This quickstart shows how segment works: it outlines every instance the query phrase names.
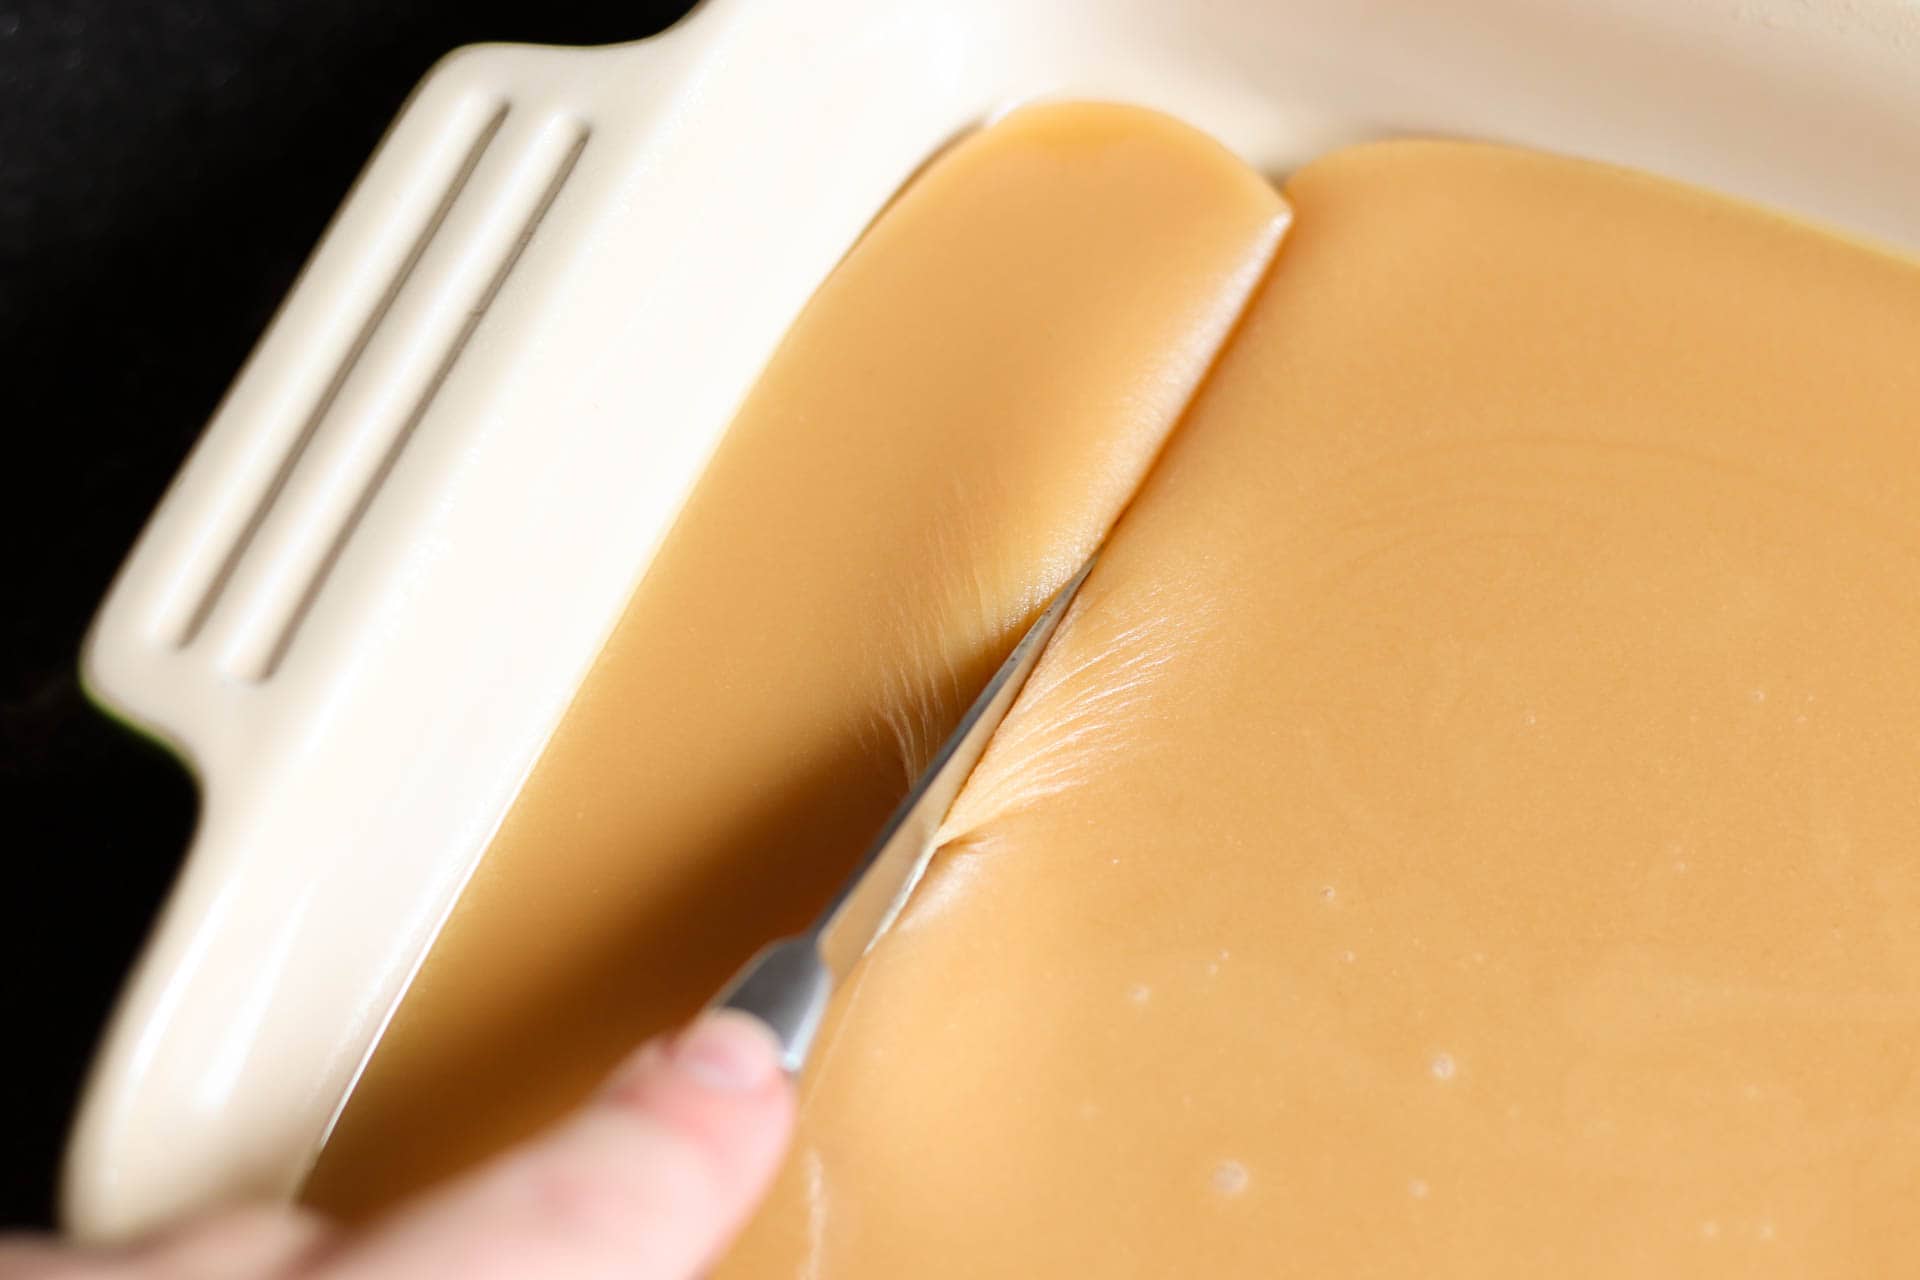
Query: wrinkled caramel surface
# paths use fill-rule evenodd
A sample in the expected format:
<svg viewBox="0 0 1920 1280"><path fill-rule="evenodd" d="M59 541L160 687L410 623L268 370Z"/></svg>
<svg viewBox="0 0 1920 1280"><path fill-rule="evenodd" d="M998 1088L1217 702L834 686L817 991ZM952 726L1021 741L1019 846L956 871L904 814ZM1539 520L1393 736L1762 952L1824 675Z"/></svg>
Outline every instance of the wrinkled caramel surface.
<svg viewBox="0 0 1920 1280"><path fill-rule="evenodd" d="M1214 141L1164 117L1131 108L1071 104L1023 109L950 148L877 220L800 316L739 413L412 985L319 1162L306 1196L335 1211L361 1214L534 1128L583 1095L625 1049L695 1010L762 941L800 925L818 908L1027 622L1100 541L1137 487L1270 259L1286 218L1280 196Z"/></svg>
<svg viewBox="0 0 1920 1280"><path fill-rule="evenodd" d="M320 1200L374 1202L389 1168L445 1165L466 1106L505 1116L490 1143L573 1097L630 1037L691 1006L751 945L805 915L1017 627L1139 486L1073 611L949 820L945 845L908 912L843 993L805 1085L801 1137L774 1196L720 1272L726 1276L1894 1276L1915 1266L1920 1141L1920 270L1723 200L1615 171L1483 146L1405 142L1334 154L1287 184L1296 218L1276 265L1165 452L1140 481L1191 377L1154 379L1162 412L1100 428L1125 396L1059 408L1082 375L1051 360L966 372L996 342L952 325L953 363L912 370L867 352L903 326L836 317L857 251L776 359L430 960L315 1181ZM945 453L873 428L871 468L824 461L781 413L795 386L861 406L879 369L900 401L951 409L950 387L1026 409L1020 427L956 409ZM1244 253L1220 255L1205 333L1216 342L1277 209L1248 200ZM992 427L1024 451L977 477L954 441ZM1110 320L1091 288L1033 331ZM1057 295L1037 291L1025 306L980 313L994 333ZM821 591L823 546L844 577Z"/></svg>

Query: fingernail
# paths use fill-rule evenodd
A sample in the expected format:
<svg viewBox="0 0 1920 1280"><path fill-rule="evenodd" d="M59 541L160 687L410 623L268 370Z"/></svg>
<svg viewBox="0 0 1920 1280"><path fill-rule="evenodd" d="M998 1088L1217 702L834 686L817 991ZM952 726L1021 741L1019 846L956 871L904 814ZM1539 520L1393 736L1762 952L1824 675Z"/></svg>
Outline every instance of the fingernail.
<svg viewBox="0 0 1920 1280"><path fill-rule="evenodd" d="M759 1019L740 1011L723 1009L703 1014L678 1035L668 1049L669 1067L703 1089L726 1092L750 1092L768 1083L779 1072L778 1049L772 1032Z"/></svg>

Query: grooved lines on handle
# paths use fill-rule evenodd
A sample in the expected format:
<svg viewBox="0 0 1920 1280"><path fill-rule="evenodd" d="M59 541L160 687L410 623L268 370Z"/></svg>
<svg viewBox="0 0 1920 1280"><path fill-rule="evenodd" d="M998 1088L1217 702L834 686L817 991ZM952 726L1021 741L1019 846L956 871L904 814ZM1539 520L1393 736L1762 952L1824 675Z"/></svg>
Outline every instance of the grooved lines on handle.
<svg viewBox="0 0 1920 1280"><path fill-rule="evenodd" d="M445 192L299 430L177 644L210 646L223 673L250 683L265 680L280 668L352 536L581 156L590 131L578 120L512 115L504 103L486 120Z"/></svg>
<svg viewBox="0 0 1920 1280"><path fill-rule="evenodd" d="M464 320L348 510L333 537L326 542L312 572L258 666L245 674L257 681L271 676L280 666L357 527L485 315L572 172L589 140L589 128L576 122L569 124L570 142L534 204L521 223L506 252L473 305L463 309Z"/></svg>
<svg viewBox="0 0 1920 1280"><path fill-rule="evenodd" d="M172 639L176 648L186 648L199 637L262 525L385 317L506 118L509 106L502 102L485 118L447 185L345 351L287 447L271 477L220 564L200 592L198 600Z"/></svg>

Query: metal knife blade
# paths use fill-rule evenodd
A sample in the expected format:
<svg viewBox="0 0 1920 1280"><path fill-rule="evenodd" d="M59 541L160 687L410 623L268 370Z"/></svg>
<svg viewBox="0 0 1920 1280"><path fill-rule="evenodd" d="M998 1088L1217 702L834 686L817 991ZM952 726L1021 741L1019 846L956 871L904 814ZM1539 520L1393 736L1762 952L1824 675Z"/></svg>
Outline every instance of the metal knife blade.
<svg viewBox="0 0 1920 1280"><path fill-rule="evenodd" d="M787 1070L796 1071L803 1065L833 987L892 925L922 877L932 856L937 830L1017 696L1095 561L1089 559L1035 620L985 686L888 820L830 903L805 932L764 947L718 995L712 1005L748 1011L766 1022L780 1039Z"/></svg>

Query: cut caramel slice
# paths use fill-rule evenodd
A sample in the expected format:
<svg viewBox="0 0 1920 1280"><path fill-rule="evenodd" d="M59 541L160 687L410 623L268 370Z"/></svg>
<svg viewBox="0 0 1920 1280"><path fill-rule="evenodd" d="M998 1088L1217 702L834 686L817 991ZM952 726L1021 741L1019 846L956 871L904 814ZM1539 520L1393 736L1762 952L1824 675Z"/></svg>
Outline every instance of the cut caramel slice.
<svg viewBox="0 0 1920 1280"><path fill-rule="evenodd" d="M951 148L903 193L820 289L759 380L449 920L370 1063L308 1186L309 1199L357 1215L526 1133L580 1097L626 1048L693 1011L758 944L805 921L821 904L1026 623L1099 542L1137 487L1268 262L1286 219L1279 195L1213 141L1152 112L1067 104L1022 110Z"/></svg>

